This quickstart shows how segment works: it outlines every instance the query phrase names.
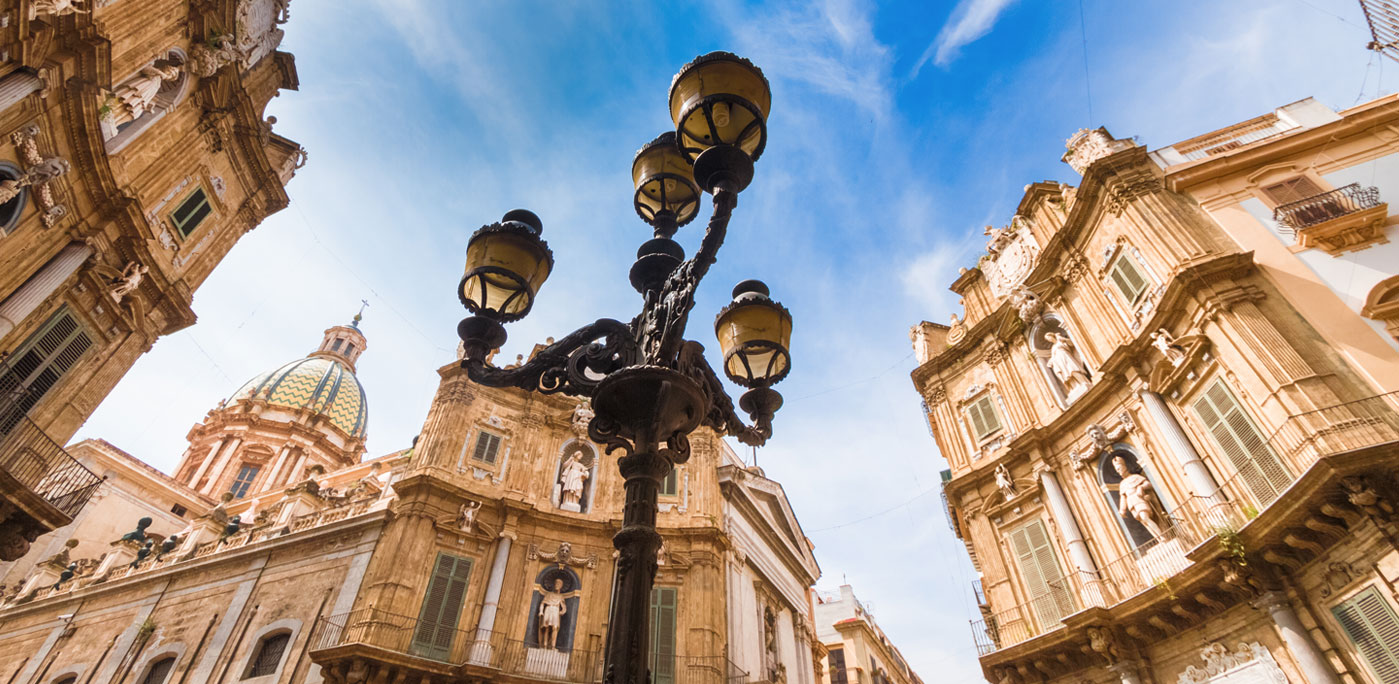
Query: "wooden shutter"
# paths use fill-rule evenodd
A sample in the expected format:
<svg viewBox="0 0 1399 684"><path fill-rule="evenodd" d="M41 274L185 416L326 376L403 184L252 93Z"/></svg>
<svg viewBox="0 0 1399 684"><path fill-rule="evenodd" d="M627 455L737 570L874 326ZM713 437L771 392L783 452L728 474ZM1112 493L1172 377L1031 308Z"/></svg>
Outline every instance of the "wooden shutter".
<svg viewBox="0 0 1399 684"><path fill-rule="evenodd" d="M848 682L845 658L843 652L843 648L831 648L828 652L828 667L831 684L847 684Z"/></svg>
<svg viewBox="0 0 1399 684"><path fill-rule="evenodd" d="M1379 684L1399 684L1399 617L1392 606L1374 586L1370 586L1350 599L1332 608L1333 615L1367 663Z"/></svg>
<svg viewBox="0 0 1399 684"><path fill-rule="evenodd" d="M69 371L92 345L91 339L68 309L63 307L38 331L32 335L7 360L0 373L0 434L5 434Z"/></svg>
<svg viewBox="0 0 1399 684"><path fill-rule="evenodd" d="M974 434L979 441L1001 429L1001 425L990 396L986 396L973 403L967 410L968 415L972 423Z"/></svg>
<svg viewBox="0 0 1399 684"><path fill-rule="evenodd" d="M1028 592L1031 606L1041 628L1045 630L1055 627L1061 618L1073 613L1075 607L1043 521L1036 520L1010 533L1011 545Z"/></svg>
<svg viewBox="0 0 1399 684"><path fill-rule="evenodd" d="M1146 281L1130 255L1122 254L1114 263L1111 273L1111 277L1118 288L1130 304L1135 304L1146 289L1147 285Z"/></svg>
<svg viewBox="0 0 1399 684"><path fill-rule="evenodd" d="M677 590L671 587L653 587L651 599L651 638L650 667L653 676L651 684L673 684L676 676L675 658Z"/></svg>
<svg viewBox="0 0 1399 684"><path fill-rule="evenodd" d="M1307 177L1297 177L1279 183L1259 188L1275 208L1279 206L1302 200L1322 194L1323 190Z"/></svg>
<svg viewBox="0 0 1399 684"><path fill-rule="evenodd" d="M480 431L476 443L472 459L494 465L500 441L500 437L485 431Z"/></svg>
<svg viewBox="0 0 1399 684"><path fill-rule="evenodd" d="M1292 477L1273 453L1256 427L1221 380L1216 380L1195 403L1194 408L1206 429L1234 467L1261 507L1269 505L1290 484Z"/></svg>
<svg viewBox="0 0 1399 684"><path fill-rule="evenodd" d="M439 552L420 613L412 644L412 653L426 658L444 661L449 658L468 583L472 560Z"/></svg>
<svg viewBox="0 0 1399 684"><path fill-rule="evenodd" d="M248 678L275 674L281 662L283 654L290 639L290 633L283 632L263 639L259 645L253 664L248 673Z"/></svg>

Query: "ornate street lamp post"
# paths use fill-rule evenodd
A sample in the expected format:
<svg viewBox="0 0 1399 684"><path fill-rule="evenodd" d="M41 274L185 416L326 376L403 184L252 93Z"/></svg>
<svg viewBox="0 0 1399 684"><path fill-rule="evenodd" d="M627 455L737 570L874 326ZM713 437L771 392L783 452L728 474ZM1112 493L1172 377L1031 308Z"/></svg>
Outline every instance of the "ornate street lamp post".
<svg viewBox="0 0 1399 684"><path fill-rule="evenodd" d="M459 296L472 315L457 325L465 350L463 365L472 381L485 385L592 397L593 416L588 434L610 453L621 450L618 467L626 482L623 527L613 538L619 553L606 648L605 681L611 684L648 684L649 602L661 538L655 530L658 487L674 465L689 459L688 435L702 424L751 445L762 445L771 434L771 419L783 400L771 387L789 371L790 313L768 297L768 287L753 279L739 284L715 323L726 377L748 389L738 402L754 423L744 425L699 343L682 339L696 288L716 258L739 194L753 178L753 163L765 148L771 93L759 68L731 53L715 52L692 60L673 80L668 104L677 130L663 134L637 152L632 169L637 214L654 228L654 238L643 243L629 274L631 283L644 297L643 311L629 323L603 318L567 335L515 369L487 366L486 357L507 339L503 324L525 317L553 265L553 255L541 237L541 221L530 211L516 210L471 236ZM697 253L687 261L674 233L697 216L703 191L713 195L713 211Z"/></svg>

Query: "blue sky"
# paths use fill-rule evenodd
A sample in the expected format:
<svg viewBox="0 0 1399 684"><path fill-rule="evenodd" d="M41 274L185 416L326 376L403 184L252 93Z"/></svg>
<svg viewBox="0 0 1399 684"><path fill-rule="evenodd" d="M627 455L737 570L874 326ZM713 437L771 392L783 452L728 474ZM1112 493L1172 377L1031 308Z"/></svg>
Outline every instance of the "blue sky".
<svg viewBox="0 0 1399 684"><path fill-rule="evenodd" d="M849 582L923 679L959 684L981 679L966 621L977 614L968 589L974 574L947 527L937 493L939 459L907 375L914 365L906 331L922 319L944 322L960 306L946 287L983 248L982 225L1006 223L1027 182L1079 179L1060 159L1065 138L1081 127L1101 125L1156 149L1311 95L1338 109L1391 90L1399 71L1362 49L1368 37L1354 0L1082 1L978 0L955 2L615 2L295 1L283 49L295 53L302 86L272 102L278 132L306 145L311 160L289 187L293 205L246 236L194 297L199 324L158 342L91 418L78 437L103 437L168 471L178 462L189 427L247 378L313 350L326 326L349 321L363 297L371 302L363 324L370 345L359 366L370 400L369 446L375 456L407 445L422 424L441 366L453 359L455 322L464 315L454 293L469 233L517 206L537 211L558 264L529 318L511 326L505 359L600 316L629 319L639 304L625 277L636 246L651 235L630 208L633 151L670 125L665 100L672 73L694 56L717 48L739 52L766 70L774 91L769 144L740 203L725 248L698 295L691 335L714 351L710 322L736 281L758 276L794 314L793 367L771 444L757 453L760 465L784 485L823 568L822 588ZM700 234L699 220L676 236L692 253Z"/></svg>

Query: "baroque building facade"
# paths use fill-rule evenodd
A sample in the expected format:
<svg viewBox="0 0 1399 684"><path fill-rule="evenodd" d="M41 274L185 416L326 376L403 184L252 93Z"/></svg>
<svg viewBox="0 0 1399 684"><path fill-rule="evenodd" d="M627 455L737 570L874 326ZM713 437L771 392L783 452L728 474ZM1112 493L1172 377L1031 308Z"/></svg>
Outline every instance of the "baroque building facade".
<svg viewBox="0 0 1399 684"><path fill-rule="evenodd" d="M20 558L39 534L71 523L99 479L61 448L138 358L161 336L193 324L192 295L242 235L289 202L284 186L306 158L301 146L272 132L266 106L281 90L298 88L292 55L277 51L287 17L287 0L13 0L0 4L0 472L0 560Z"/></svg>
<svg viewBox="0 0 1399 684"><path fill-rule="evenodd" d="M1074 135L1063 158L1083 179L1077 187L1054 182L1029 184L1008 226L988 229L987 253L952 284L965 309L947 325L924 322L910 332L920 366L912 374L941 454L949 521L980 575L976 588L982 615L971 625L982 668L991 682L1157 683L1260 682L1383 684L1399 683L1399 519L1395 463L1399 461L1399 364L1392 315L1399 262L1399 222L1384 200L1399 195L1399 101L1391 96L1336 113L1311 100L1153 152L1099 128Z"/></svg>
<svg viewBox="0 0 1399 684"><path fill-rule="evenodd" d="M189 446L172 475L137 469L117 448L97 440L74 447L98 469L128 468L102 488L142 494L138 498L104 493L78 521L39 541L42 551L11 567L0 618L0 676L17 684L89 682L360 682L599 681L615 563L610 539L622 522L623 484L604 451L586 437L587 405L571 398L481 387L455 361L439 369L440 383L420 434L409 449L364 460L367 396L354 375L354 363L368 342L356 323L329 328L312 354L263 373L238 388L189 431ZM692 438L692 456L663 485L657 522L664 539L651 606L653 681L666 684L816 683L820 653L809 590L820 571L780 484L741 462L718 435L703 431Z"/></svg>
<svg viewBox="0 0 1399 684"><path fill-rule="evenodd" d="M922 684L922 680L907 663L903 655L876 622L870 609L856 597L850 585L843 585L833 592L813 591L817 636L826 651L821 659L822 684Z"/></svg>

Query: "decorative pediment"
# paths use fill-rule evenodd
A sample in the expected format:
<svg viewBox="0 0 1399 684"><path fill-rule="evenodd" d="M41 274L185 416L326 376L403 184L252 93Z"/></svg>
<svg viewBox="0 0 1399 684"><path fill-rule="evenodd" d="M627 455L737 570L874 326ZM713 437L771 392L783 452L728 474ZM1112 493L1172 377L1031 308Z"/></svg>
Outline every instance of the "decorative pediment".
<svg viewBox="0 0 1399 684"><path fill-rule="evenodd" d="M1190 335L1174 340L1172 354L1158 359L1149 376L1148 387L1152 392L1173 398L1178 398L1185 393L1187 386L1202 377L1202 366L1212 361L1211 342L1206 335Z"/></svg>
<svg viewBox="0 0 1399 684"><path fill-rule="evenodd" d="M1191 665L1178 676L1177 684L1204 684L1215 681L1246 682L1257 682L1261 684L1287 684L1288 680L1266 647L1258 643L1240 643L1232 650L1217 642L1205 646L1199 654L1204 663L1203 667Z"/></svg>
<svg viewBox="0 0 1399 684"><path fill-rule="evenodd" d="M237 49L242 56L240 64L245 69L251 68L279 46L284 36L284 31L277 27L289 20L289 0L243 0L238 4L237 17Z"/></svg>

